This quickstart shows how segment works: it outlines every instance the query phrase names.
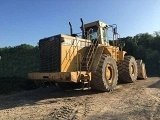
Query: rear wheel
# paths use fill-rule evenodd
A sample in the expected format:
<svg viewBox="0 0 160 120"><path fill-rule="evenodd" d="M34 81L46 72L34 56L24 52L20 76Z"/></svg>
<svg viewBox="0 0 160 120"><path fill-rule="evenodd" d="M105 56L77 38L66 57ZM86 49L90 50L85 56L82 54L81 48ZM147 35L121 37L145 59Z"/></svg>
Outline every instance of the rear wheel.
<svg viewBox="0 0 160 120"><path fill-rule="evenodd" d="M133 83L137 78L137 64L135 58L132 56L125 56L123 61L119 62L118 63L118 70L119 74L118 78L118 82L123 83Z"/></svg>
<svg viewBox="0 0 160 120"><path fill-rule="evenodd" d="M146 69L145 66L145 62L144 64L142 60L137 60L138 72L138 79L147 79Z"/></svg>
<svg viewBox="0 0 160 120"><path fill-rule="evenodd" d="M118 72L116 62L111 56L107 55L102 55L97 68L95 72L92 72L91 87L91 89L101 91L109 91L111 90L116 86L118 78Z"/></svg>

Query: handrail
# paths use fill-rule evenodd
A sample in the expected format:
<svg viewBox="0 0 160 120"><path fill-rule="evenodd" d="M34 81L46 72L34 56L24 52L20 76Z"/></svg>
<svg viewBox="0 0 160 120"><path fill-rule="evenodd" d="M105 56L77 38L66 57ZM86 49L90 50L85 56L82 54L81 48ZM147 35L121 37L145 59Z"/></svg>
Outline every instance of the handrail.
<svg viewBox="0 0 160 120"><path fill-rule="evenodd" d="M114 40L113 45L116 47L113 47L113 49L115 53L115 57L117 60L118 52L117 54L118 41L119 34L117 33L113 33L113 42Z"/></svg>
<svg viewBox="0 0 160 120"><path fill-rule="evenodd" d="M62 65L64 61L67 56L70 52L73 45L73 50L72 54L69 55L69 60L71 60L70 59L72 56L75 50L78 46L79 41L76 36L76 40L75 38L73 41L65 57L64 58L62 63L61 63ZM69 61L68 61L65 67L63 68L65 69L69 62ZM77 41L76 45L74 47L75 40Z"/></svg>
<svg viewBox="0 0 160 120"><path fill-rule="evenodd" d="M94 58L95 55L97 51L97 48L98 48L98 39L99 39L99 34L95 44L93 44L93 48L92 49L93 49L92 54L90 57L89 61L88 60L87 67L87 68L89 63L91 64L89 65L88 72L90 70L93 62L93 59L90 58ZM94 51L94 49L96 50ZM90 63L91 60L91 63ZM96 48L96 49L95 48Z"/></svg>
<svg viewBox="0 0 160 120"><path fill-rule="evenodd" d="M66 56L64 58L62 63L61 64L63 64L63 62L64 62L66 57L67 57L70 52L73 45L74 45L74 41L78 39L74 39L67 53L66 52ZM78 44L79 43L75 44L78 45ZM77 38L77 37L76 36L76 38ZM79 41L78 40L78 42L79 42ZM76 47L77 47L77 46L76 45Z"/></svg>
<svg viewBox="0 0 160 120"><path fill-rule="evenodd" d="M81 73L81 65L80 67L81 63L80 65L81 61L81 53L78 53L77 56L77 71L80 71L80 75ZM78 64L78 57L79 55L79 60L80 62Z"/></svg>
<svg viewBox="0 0 160 120"><path fill-rule="evenodd" d="M97 51L97 48L98 48L99 38L101 36L98 34L98 37L96 41L94 41L91 43L91 46L89 48L88 54L85 57L86 58L86 66L85 67L86 67L87 71L89 71L93 62L93 59L92 58L93 58L93 56L95 56L96 53ZM84 58L82 62L82 64L84 62ZM89 65L89 63L91 64ZM99 31L99 29L98 30ZM99 32L98 33L99 33Z"/></svg>
<svg viewBox="0 0 160 120"><path fill-rule="evenodd" d="M95 47L96 47L95 52L93 54L92 58L94 58L95 55L97 51L98 45L93 47ZM91 59L91 58L90 56L90 60L92 60L91 62L88 70L92 69L91 68L92 62L93 64L93 59ZM98 39L95 44L96 45L98 43ZM94 49L95 48L93 48L93 49ZM89 63L88 62L88 64L89 64Z"/></svg>
<svg viewBox="0 0 160 120"><path fill-rule="evenodd" d="M74 48L72 54L68 57L72 58L71 57L73 54L77 46L78 46L79 40L77 40L77 38L76 36L76 40L75 38L74 42L75 40L78 41L74 47L74 44L73 47Z"/></svg>
<svg viewBox="0 0 160 120"><path fill-rule="evenodd" d="M91 27L87 33L87 40L89 35L90 36L92 33L93 35L93 29ZM84 61L85 55L82 60L82 64ZM87 42L88 43L87 46L89 46L89 42ZM86 41L85 42L85 47L86 45ZM91 50L89 50L88 55L90 51ZM91 44L92 46L92 41ZM90 34L90 32L91 32L91 33Z"/></svg>

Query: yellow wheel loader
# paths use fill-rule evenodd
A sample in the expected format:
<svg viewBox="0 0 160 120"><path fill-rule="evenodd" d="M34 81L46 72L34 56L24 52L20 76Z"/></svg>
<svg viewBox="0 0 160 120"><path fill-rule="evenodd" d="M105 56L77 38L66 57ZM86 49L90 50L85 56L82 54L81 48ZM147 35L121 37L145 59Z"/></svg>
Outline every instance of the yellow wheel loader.
<svg viewBox="0 0 160 120"><path fill-rule="evenodd" d="M82 22L81 28L82 32L81 36L78 34L73 34L72 30L72 26L69 21L70 29L70 35L66 35L62 34L56 35L39 40L40 69L39 72L29 73L28 75L29 79L33 80L37 83L42 82L51 82L56 83L61 86L68 85L68 87L72 87L80 84L82 88L86 87L94 90L103 91L108 91L113 90L116 86L118 82L134 82L137 78L138 73L137 62L133 56L125 56L126 51L122 51L123 44L122 46L118 40L119 36L117 32L117 28L116 24L110 25L104 23L100 21L97 21L86 24L84 24L81 18L81 24ZM112 45L108 44L110 39L108 33L110 30L112 33Z"/></svg>

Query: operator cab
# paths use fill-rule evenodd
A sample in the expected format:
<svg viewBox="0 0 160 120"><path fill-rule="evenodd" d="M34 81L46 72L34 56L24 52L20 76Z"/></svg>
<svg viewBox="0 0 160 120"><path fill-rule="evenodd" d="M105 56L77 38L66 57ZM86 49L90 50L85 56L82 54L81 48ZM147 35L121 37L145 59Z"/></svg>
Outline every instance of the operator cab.
<svg viewBox="0 0 160 120"><path fill-rule="evenodd" d="M82 26L80 27L82 31L82 38L85 39L91 40L94 44L98 45L99 44L107 45L108 47L109 43L109 40L113 40L113 46L118 46L117 41L116 44L115 44L114 40L118 41L116 40L118 40L119 34L117 32L117 26L116 24L110 25L107 24L103 22L99 21L92 22L87 24L83 24L83 21L81 17L80 21L81 19ZM69 21L70 29L70 35L74 37L77 37L79 33L75 34L73 34L72 30L72 26L70 22ZM111 30L108 29L111 28ZM110 39L111 38L113 39Z"/></svg>
<svg viewBox="0 0 160 120"><path fill-rule="evenodd" d="M100 21L96 21L91 23L85 24L84 25L86 39L89 39L93 41L94 43L97 39L98 40L98 44L104 44L108 43L107 34L107 30L109 26L109 25L106 24Z"/></svg>

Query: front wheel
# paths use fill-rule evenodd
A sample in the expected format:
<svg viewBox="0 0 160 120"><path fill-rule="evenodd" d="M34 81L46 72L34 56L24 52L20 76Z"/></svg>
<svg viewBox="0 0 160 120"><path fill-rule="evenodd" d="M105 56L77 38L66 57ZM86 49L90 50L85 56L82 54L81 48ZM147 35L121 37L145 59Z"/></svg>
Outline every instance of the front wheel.
<svg viewBox="0 0 160 120"><path fill-rule="evenodd" d="M95 72L92 72L91 85L91 89L101 91L109 91L113 89L117 84L118 76L118 72L116 62L111 56L107 55L102 55L97 68Z"/></svg>

